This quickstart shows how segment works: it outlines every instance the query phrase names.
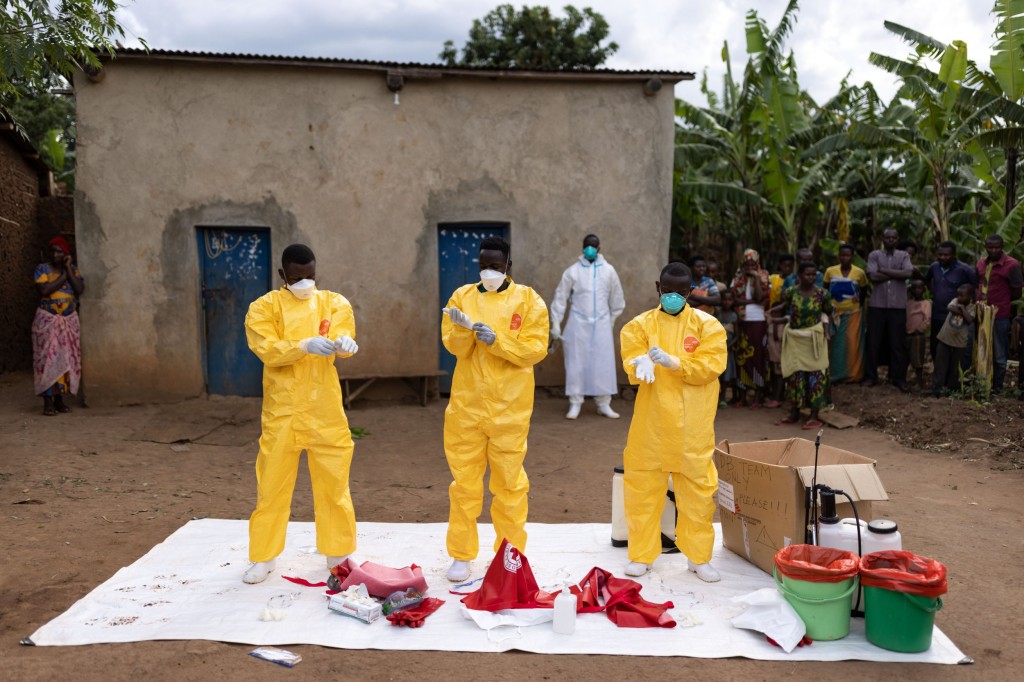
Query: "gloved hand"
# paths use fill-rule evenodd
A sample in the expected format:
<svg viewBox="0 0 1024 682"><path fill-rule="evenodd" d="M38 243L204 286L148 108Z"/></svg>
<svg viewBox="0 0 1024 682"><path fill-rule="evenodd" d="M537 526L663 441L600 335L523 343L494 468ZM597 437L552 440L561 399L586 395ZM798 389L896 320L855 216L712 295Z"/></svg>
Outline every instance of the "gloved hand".
<svg viewBox="0 0 1024 682"><path fill-rule="evenodd" d="M562 338L561 330L557 324L553 324L551 328L549 336L550 341L556 341Z"/></svg>
<svg viewBox="0 0 1024 682"><path fill-rule="evenodd" d="M653 362L673 370L677 370L680 366L680 361L678 357L669 354L656 346L649 350L648 355Z"/></svg>
<svg viewBox="0 0 1024 682"><path fill-rule="evenodd" d="M453 324L469 329L472 329L474 325L468 316L458 308L453 307L449 308L443 308L442 312L448 315Z"/></svg>
<svg viewBox="0 0 1024 682"><path fill-rule="evenodd" d="M335 344L328 339L322 336L316 336L301 340L299 343L300 350L307 353L327 357L335 355Z"/></svg>
<svg viewBox="0 0 1024 682"><path fill-rule="evenodd" d="M344 335L335 340L334 345L337 353L350 354L355 354L358 350L358 346L354 339L346 335Z"/></svg>
<svg viewBox="0 0 1024 682"><path fill-rule="evenodd" d="M492 345L496 339L496 334L488 325L479 322L472 325L472 330L476 333L477 339L488 345Z"/></svg>
<svg viewBox="0 0 1024 682"><path fill-rule="evenodd" d="M642 381L649 384L654 382L655 378L654 373L654 363L648 355L639 355L628 362L635 367L635 373L637 378Z"/></svg>

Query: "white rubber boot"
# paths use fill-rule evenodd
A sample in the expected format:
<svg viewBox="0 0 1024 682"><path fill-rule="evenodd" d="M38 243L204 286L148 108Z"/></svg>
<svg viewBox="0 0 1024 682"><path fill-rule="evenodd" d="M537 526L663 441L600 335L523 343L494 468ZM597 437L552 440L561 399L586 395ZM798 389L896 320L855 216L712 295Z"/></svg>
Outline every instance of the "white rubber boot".
<svg viewBox="0 0 1024 682"><path fill-rule="evenodd" d="M276 567L276 558L265 562L255 562L243 575L243 582L249 584L257 584L263 582Z"/></svg>
<svg viewBox="0 0 1024 682"><path fill-rule="evenodd" d="M630 562L624 569L625 574L632 577L639 577L645 575L650 569L651 565L649 564L637 562Z"/></svg>
<svg viewBox="0 0 1024 682"><path fill-rule="evenodd" d="M470 574L470 561L453 560L453 561L446 574L446 578L452 582L463 582L469 578Z"/></svg>
<svg viewBox="0 0 1024 682"><path fill-rule="evenodd" d="M611 397L609 394L608 396L601 396L595 397L595 402L597 405L597 412L601 415L613 419L617 419L621 416L610 407Z"/></svg>
<svg viewBox="0 0 1024 682"><path fill-rule="evenodd" d="M345 555L341 556L326 556L326 563L328 569L332 569L336 566L344 562L350 555Z"/></svg>
<svg viewBox="0 0 1024 682"><path fill-rule="evenodd" d="M569 400L570 404L568 412L566 414L566 419L576 420L580 414L583 403L583 396L569 396Z"/></svg>
<svg viewBox="0 0 1024 682"><path fill-rule="evenodd" d="M688 570L696 574L698 578L705 582L711 583L720 581L721 577L717 570L712 567L710 563L696 564L692 561L688 559Z"/></svg>

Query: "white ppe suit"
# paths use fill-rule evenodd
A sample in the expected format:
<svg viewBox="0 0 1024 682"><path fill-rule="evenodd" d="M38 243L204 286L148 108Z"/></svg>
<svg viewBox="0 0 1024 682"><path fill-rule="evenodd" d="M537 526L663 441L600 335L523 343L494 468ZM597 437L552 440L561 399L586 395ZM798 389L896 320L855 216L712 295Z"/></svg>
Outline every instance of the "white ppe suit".
<svg viewBox="0 0 1024 682"><path fill-rule="evenodd" d="M714 541L713 517L718 478L713 459L715 443L714 426L719 394L719 375L725 370L727 359L726 331L713 316L687 305L674 317L659 308L642 313L624 326L620 334L622 360L631 384L639 384L632 420L624 453L624 503L628 529L628 559L650 565L661 552L661 516L671 475L677 504L676 546L696 565L710 562ZM655 364L653 384L641 383L629 361L656 346L680 360L677 370Z"/></svg>
<svg viewBox="0 0 1024 682"><path fill-rule="evenodd" d="M593 263L581 255L576 263L565 270L552 300L550 311L552 326L560 325L568 304L570 313L562 335L566 372L565 393L577 402L582 402L582 396L604 397L619 393L616 374L613 323L625 308L622 286L614 267L599 253Z"/></svg>
<svg viewBox="0 0 1024 682"><path fill-rule="evenodd" d="M356 524L349 486L349 474L354 445L344 411L339 378L334 365L334 358L305 353L298 345L302 339L322 335L333 341L343 335L355 338L354 314L350 303L338 293L316 290L313 296L303 301L284 288L267 294L252 303L244 320L248 345L264 364L262 428L256 465L257 505L249 524L249 560L262 563L278 556L284 547L291 502L301 451L306 450L313 493L317 550L328 557L352 554L356 545Z"/></svg>
<svg viewBox="0 0 1024 682"><path fill-rule="evenodd" d="M446 548L454 560L467 561L475 559L479 548L477 520L482 510L484 471L490 466L491 517L496 533L495 552L504 538L521 551L525 549L529 482L523 466L534 399L534 365L546 356L549 330L547 308L536 291L507 279L503 288L489 293L476 283L457 288L446 306L461 309L472 321L486 324L495 332L495 343L487 345L471 330L452 323L447 314L442 317L442 345L457 358L449 403L445 412L444 449L453 480L449 488L450 509Z"/></svg>

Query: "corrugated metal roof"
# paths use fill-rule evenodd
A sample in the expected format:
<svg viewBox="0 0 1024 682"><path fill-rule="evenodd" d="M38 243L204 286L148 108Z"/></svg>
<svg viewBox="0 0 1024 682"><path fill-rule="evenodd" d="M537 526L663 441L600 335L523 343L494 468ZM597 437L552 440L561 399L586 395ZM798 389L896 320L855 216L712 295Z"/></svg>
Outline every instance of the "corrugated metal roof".
<svg viewBox="0 0 1024 682"><path fill-rule="evenodd" d="M611 69L563 70L495 69L490 67L454 66L408 62L399 62L321 57L270 55L158 49L120 48L115 51L119 58L224 62L245 62L265 64L302 65L376 71L393 71L403 75L413 75L417 72L434 74L438 76L460 76L522 78L548 78L598 80L636 80L657 78L668 81L694 80L694 73L668 70L621 70Z"/></svg>

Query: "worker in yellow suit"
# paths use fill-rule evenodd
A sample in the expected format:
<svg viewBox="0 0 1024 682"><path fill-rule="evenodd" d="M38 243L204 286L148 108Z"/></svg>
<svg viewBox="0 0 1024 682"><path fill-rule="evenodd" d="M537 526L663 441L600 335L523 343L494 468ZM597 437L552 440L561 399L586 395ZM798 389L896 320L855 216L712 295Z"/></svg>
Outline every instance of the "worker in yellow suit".
<svg viewBox="0 0 1024 682"><path fill-rule="evenodd" d="M640 384L624 455L624 500L628 531L628 576L642 576L661 552L660 520L671 475L677 507L676 545L688 559L688 569L708 583L721 579L710 563L714 542L713 517L718 478L712 457L715 445L714 424L719 398L719 377L727 363L726 331L716 318L685 303L693 282L690 269L676 261L663 268L657 287L661 305L638 316L625 325L620 334L622 360L631 384Z"/></svg>
<svg viewBox="0 0 1024 682"><path fill-rule="evenodd" d="M534 399L534 365L546 356L550 324L545 303L532 288L514 283L508 275L510 263L510 244L498 237L488 237L480 243L479 262L481 283L462 286L452 294L442 317L442 340L446 349L457 357L449 404L445 412L444 448L453 479L449 489L450 509L446 548L453 561L446 575L450 581L461 582L470 576L470 562L476 557L479 546L476 520L482 511L484 470L490 466L491 517L496 533L495 552L505 538L518 549L525 549L529 481L523 466Z"/></svg>
<svg viewBox="0 0 1024 682"><path fill-rule="evenodd" d="M247 343L264 364L262 428L256 465L257 505L249 524L249 559L254 563L243 575L244 583L261 583L275 567L276 557L283 551L300 454L305 449L313 491L317 550L326 556L328 568L342 562L356 547L356 524L349 486L349 473L354 447L343 406L339 379L334 366L335 357L349 358L358 351L352 306L341 294L315 288L316 264L313 251L303 244L292 244L283 251L280 273L285 285L252 302L245 319Z"/></svg>

